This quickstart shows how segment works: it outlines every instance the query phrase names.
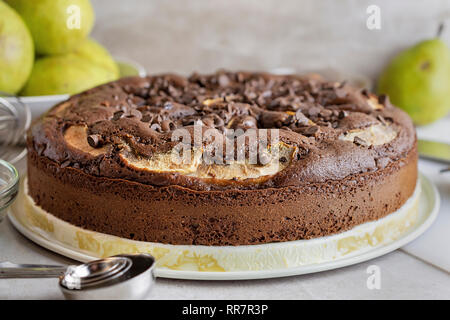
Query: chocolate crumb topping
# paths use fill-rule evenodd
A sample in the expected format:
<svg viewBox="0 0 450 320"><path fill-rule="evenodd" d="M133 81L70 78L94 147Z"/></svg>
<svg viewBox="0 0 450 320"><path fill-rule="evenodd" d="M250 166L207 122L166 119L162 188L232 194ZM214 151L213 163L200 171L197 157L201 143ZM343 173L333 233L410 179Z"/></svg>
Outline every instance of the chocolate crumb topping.
<svg viewBox="0 0 450 320"><path fill-rule="evenodd" d="M91 147L96 148L100 146L101 146L102 139L100 135L98 134L91 134L93 135L89 135L87 139L88 142Z"/></svg>

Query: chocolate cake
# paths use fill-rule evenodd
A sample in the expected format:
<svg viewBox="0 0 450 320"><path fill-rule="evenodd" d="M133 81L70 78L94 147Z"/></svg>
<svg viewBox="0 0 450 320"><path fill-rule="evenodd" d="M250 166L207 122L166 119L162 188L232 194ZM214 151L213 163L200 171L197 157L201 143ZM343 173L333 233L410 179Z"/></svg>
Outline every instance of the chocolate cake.
<svg viewBox="0 0 450 320"><path fill-rule="evenodd" d="M194 74L188 77L168 74L154 76L124 78L78 94L57 105L33 123L28 134L28 190L35 203L47 212L69 223L86 229L130 239L168 244L217 246L258 244L315 238L343 232L361 224L382 218L399 209L414 192L417 178L417 155L415 131L411 121L404 112L391 105L387 97L373 94L342 83L328 82L320 78L260 73L219 71L211 75ZM277 133L277 139L268 143L266 151L277 148L279 156L264 161L264 154L259 154L256 164L240 160L233 156L222 163L205 161L203 154L208 148L207 141L182 143L190 152L190 164L172 162L170 155L180 142L172 137L180 128L191 134L199 128L203 135L209 130L228 141L230 131L239 132L234 138L251 129L257 133L257 143L265 135L271 139ZM248 156L254 146L250 140L244 138L244 145L235 147Z"/></svg>

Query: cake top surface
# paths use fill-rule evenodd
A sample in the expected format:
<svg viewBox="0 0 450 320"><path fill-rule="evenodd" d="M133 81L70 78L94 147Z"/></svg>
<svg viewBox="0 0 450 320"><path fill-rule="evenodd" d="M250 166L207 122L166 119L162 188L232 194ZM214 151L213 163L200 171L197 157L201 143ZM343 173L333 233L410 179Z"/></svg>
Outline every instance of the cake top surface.
<svg viewBox="0 0 450 320"><path fill-rule="evenodd" d="M125 78L80 93L57 105L32 124L28 137L28 145L40 155L59 163L61 167L81 170L88 174L107 178L124 179L156 186L176 185L198 190L273 188L323 182L342 179L355 174L377 171L402 158L414 147L415 133L411 120L405 113L391 105L388 99L350 86L345 83L328 82L316 76L278 75L262 73L219 71L210 75L193 74L187 77L170 74ZM174 161L174 149L181 158ZM254 150L257 158L250 158Z"/></svg>

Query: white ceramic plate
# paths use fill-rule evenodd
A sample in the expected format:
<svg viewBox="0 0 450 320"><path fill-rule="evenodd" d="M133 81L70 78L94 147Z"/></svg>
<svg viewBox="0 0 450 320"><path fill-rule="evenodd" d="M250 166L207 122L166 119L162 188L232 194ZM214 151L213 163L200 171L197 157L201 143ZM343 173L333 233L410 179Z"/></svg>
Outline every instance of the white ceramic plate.
<svg viewBox="0 0 450 320"><path fill-rule="evenodd" d="M164 268L155 268L155 275L156 277L183 279L202 280L242 280L272 278L298 275L317 272L334 269L366 261L380 256L395 250L415 239L428 229L435 219L439 209L440 201L439 194L436 188L428 178L421 174L419 179L422 191L420 195L419 204L419 215L414 225L398 239L386 245L373 248L361 254L335 260L330 262L313 264L297 267L272 270L258 271L218 272L208 272L188 271L172 270ZM85 262L97 259L96 257L80 252L68 246L58 242L52 241L33 231L27 228L17 220L11 210L8 217L16 229L29 239L46 248L67 257L83 262Z"/></svg>

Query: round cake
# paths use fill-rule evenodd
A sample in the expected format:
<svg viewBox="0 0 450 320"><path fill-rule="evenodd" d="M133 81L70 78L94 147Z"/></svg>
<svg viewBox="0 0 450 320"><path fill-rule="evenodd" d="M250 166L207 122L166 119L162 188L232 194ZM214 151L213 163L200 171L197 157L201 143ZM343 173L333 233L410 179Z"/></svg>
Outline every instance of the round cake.
<svg viewBox="0 0 450 320"><path fill-rule="evenodd" d="M219 71L210 75L193 74L189 78L171 74L126 78L100 86L76 95L54 107L34 122L28 133L28 193L36 205L57 218L84 229L134 240L176 245L232 246L261 244L318 238L347 231L365 223L383 218L399 209L414 194L417 178L417 154L415 130L409 117L402 111L391 105L388 99L342 83L329 82L315 76L277 75L262 73ZM215 148L220 140L234 151L231 156L223 156L222 147ZM174 161L174 149L188 161ZM257 153L256 161L248 160L255 149ZM256 140L246 136L247 132L256 133Z"/></svg>

